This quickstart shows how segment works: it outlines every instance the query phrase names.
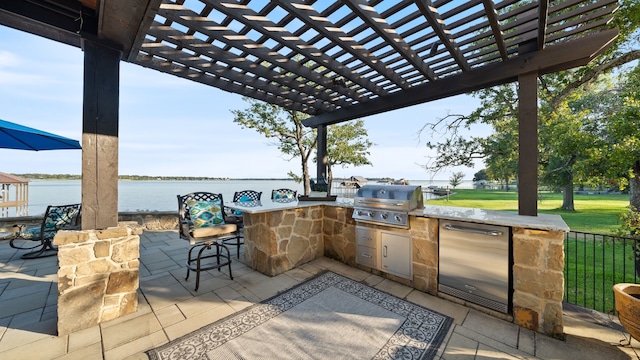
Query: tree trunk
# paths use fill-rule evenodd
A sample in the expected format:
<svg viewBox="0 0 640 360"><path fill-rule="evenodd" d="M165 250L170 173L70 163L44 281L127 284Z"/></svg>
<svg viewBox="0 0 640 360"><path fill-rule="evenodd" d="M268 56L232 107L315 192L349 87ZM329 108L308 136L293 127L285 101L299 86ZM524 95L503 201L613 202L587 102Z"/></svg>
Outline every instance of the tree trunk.
<svg viewBox="0 0 640 360"><path fill-rule="evenodd" d="M309 197L310 193L310 177L309 173L307 157L302 156L302 172L303 177L302 177L304 189L304 195Z"/></svg>
<svg viewBox="0 0 640 360"><path fill-rule="evenodd" d="M507 178L505 178L505 187L506 191L509 191L509 179Z"/></svg>
<svg viewBox="0 0 640 360"><path fill-rule="evenodd" d="M633 177L629 179L630 183L630 205L636 208L636 209L640 209L640 159L634 163L633 168Z"/></svg>
<svg viewBox="0 0 640 360"><path fill-rule="evenodd" d="M332 172L332 168L330 163L328 163L327 166L327 195L330 195L332 184L332 178L333 180Z"/></svg>
<svg viewBox="0 0 640 360"><path fill-rule="evenodd" d="M573 179L573 173L569 171L567 175L566 183L565 183L563 191L563 201L561 209L569 211L575 211L574 200L574 194L573 190L574 186Z"/></svg>
<svg viewBox="0 0 640 360"><path fill-rule="evenodd" d="M575 211L574 202L573 181L573 177L571 173L568 177L568 181L566 185L564 186L563 195L563 202L561 208L564 210L571 211Z"/></svg>

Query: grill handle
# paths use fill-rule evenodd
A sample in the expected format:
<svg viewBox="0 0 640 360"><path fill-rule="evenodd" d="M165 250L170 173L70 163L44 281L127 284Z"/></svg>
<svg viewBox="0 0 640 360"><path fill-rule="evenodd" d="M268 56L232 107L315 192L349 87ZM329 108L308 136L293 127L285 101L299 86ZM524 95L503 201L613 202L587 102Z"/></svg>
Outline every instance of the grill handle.
<svg viewBox="0 0 640 360"><path fill-rule="evenodd" d="M502 236L504 232L500 231L494 230L488 230L490 231L475 228L459 226L455 226L450 224L446 224L442 227L447 230L464 232L478 234L490 236Z"/></svg>
<svg viewBox="0 0 640 360"><path fill-rule="evenodd" d="M360 204L365 204L378 205L381 203L379 202L370 201L364 200L358 200L356 201ZM402 203L396 203L386 204L384 205L402 206L405 204L401 202Z"/></svg>

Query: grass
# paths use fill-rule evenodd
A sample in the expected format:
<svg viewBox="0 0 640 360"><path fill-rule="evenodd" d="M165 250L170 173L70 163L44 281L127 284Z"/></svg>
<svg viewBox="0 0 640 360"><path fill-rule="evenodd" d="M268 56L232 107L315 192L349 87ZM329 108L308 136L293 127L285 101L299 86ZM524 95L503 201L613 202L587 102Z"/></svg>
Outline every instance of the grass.
<svg viewBox="0 0 640 360"><path fill-rule="evenodd" d="M565 242L565 301L607 313L614 309L614 295L611 287L617 283L629 282L633 283L637 281L635 272L633 248L635 241L631 239L613 238L603 238L599 236L578 236L574 238L570 236Z"/></svg>
<svg viewBox="0 0 640 360"><path fill-rule="evenodd" d="M560 215L572 231L589 232L593 233L608 234L614 233L619 223L618 216L626 211L629 204L629 195L575 195L574 201L575 211L569 211L561 210L562 200L562 194L547 192L542 192L539 197L538 206L539 213ZM452 206L492 210L513 211L517 212L518 206L518 193L514 191L482 190L473 189L455 189L448 199L445 197L426 201L426 205Z"/></svg>

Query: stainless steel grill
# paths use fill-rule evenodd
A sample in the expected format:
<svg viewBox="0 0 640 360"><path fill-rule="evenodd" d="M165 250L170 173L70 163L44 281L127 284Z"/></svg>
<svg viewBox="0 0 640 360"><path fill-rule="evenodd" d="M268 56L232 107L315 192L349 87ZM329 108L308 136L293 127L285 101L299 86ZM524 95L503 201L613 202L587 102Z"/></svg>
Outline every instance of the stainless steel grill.
<svg viewBox="0 0 640 360"><path fill-rule="evenodd" d="M408 216L408 212L416 209L420 209L424 207L421 186L403 185L366 185L358 189L354 198L354 208L353 217L356 221L401 228L409 228Z"/></svg>

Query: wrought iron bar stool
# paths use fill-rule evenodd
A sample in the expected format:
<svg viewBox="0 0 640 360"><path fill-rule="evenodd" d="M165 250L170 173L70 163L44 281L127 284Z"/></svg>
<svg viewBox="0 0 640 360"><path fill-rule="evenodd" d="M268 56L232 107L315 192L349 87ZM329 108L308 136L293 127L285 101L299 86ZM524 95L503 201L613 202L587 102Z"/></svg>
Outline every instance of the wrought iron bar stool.
<svg viewBox="0 0 640 360"><path fill-rule="evenodd" d="M180 238L189 241L190 247L186 264L187 268L186 281L189 277L190 271L194 271L196 275L195 291L199 289L200 272L217 268L219 272L222 267L228 266L229 275L232 280L231 259L229 248L221 242L227 239L238 237L238 228L236 224L227 223L224 211L223 195L206 192L195 192L185 195L177 195L179 212L179 230ZM215 257L215 262L203 264L203 260ZM208 254L204 254L205 250L214 250Z"/></svg>
<svg viewBox="0 0 640 360"><path fill-rule="evenodd" d="M243 231L244 223L244 219L242 211L238 210L233 210L229 214L230 222L236 224L238 227L238 236L234 238L229 238L221 241L226 245L236 246L237 250L237 257L239 260L240 249L244 242L244 235ZM250 203L254 204L259 202L261 198L262 192L251 190L243 190L234 193L233 200L234 203Z"/></svg>

